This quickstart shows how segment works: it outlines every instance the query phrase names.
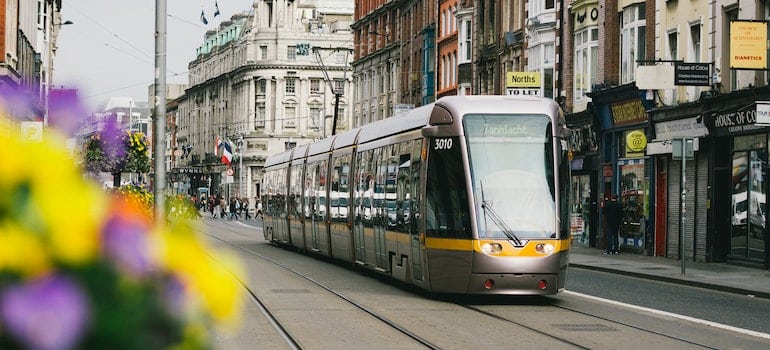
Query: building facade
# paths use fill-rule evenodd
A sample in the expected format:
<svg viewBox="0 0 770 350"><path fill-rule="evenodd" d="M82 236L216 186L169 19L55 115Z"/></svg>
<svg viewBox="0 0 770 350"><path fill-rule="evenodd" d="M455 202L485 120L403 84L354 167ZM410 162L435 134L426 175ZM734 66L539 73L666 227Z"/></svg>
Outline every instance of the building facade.
<svg viewBox="0 0 770 350"><path fill-rule="evenodd" d="M267 156L351 128L351 63L353 47L353 38L350 30L353 14L352 2L344 1L255 1L250 12L237 14L219 24L217 30L210 30L197 52L197 58L189 64L189 86L184 95L177 99L176 120L176 148L184 150L171 173L195 175L180 178L193 195L198 188L208 188L212 195L251 198L260 197L262 167ZM216 148L217 139L229 143L235 155L233 163L226 165L221 159L221 150Z"/></svg>
<svg viewBox="0 0 770 350"><path fill-rule="evenodd" d="M53 65L56 49L56 38L62 25L60 0L37 0L33 1L1 0L0 5L0 26L3 30L0 39L0 87L5 97L10 95L23 96L27 104L8 103L5 110L1 112L4 118L0 118L0 133L26 136L32 134L40 135L47 121L48 93L52 79Z"/></svg>

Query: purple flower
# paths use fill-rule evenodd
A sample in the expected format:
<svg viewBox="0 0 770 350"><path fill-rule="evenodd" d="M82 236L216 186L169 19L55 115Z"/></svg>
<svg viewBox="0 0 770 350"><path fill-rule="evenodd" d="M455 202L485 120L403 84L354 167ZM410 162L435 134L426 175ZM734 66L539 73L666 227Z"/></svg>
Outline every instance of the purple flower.
<svg viewBox="0 0 770 350"><path fill-rule="evenodd" d="M50 276L43 279L22 285L10 287L4 294L0 295L0 320L10 335L30 349L49 350L72 349L82 336L89 317L89 309L87 301L82 291L77 285L67 278L62 276Z"/></svg>
<svg viewBox="0 0 770 350"><path fill-rule="evenodd" d="M48 124L53 127L71 136L77 129L82 118L87 115L84 108L81 104L76 89L52 89L49 94L48 117Z"/></svg>
<svg viewBox="0 0 770 350"><path fill-rule="evenodd" d="M104 240L104 249L105 255L115 263L121 271L135 277L141 277L151 272L153 265L150 256L150 245L148 241L147 232L148 228L144 222L135 217L118 214L110 218L107 222L103 230Z"/></svg>

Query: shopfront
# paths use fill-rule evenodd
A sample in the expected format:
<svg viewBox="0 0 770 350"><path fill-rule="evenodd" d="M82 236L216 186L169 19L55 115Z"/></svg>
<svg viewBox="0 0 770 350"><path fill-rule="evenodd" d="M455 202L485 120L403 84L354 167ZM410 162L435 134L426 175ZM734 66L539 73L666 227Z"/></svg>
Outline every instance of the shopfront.
<svg viewBox="0 0 770 350"><path fill-rule="evenodd" d="M770 89L766 88L751 89L750 94L740 90L723 99L716 98L708 103L704 114L713 137L712 141L715 146L714 155L714 170L715 260L720 261L725 260L770 269L770 230L768 230L767 204L768 182L764 180L768 177L768 141L770 127L757 123L757 110L759 101L770 101Z"/></svg>
<svg viewBox="0 0 770 350"><path fill-rule="evenodd" d="M592 114L588 111L582 111L567 117L568 125L572 131L570 146L570 151L573 155L571 163L572 180L571 189L571 210L570 221L572 244L585 247L596 247L597 232L601 227L597 226L598 218L598 208L596 194L594 190L597 186L598 173L597 158L599 148Z"/></svg>
<svg viewBox="0 0 770 350"><path fill-rule="evenodd" d="M698 103L668 108L663 108L652 111L654 138L648 145L647 154L653 165L655 184L652 190L655 203L652 207L652 222L648 245L650 255L680 259L683 244L686 259L700 261L705 261L707 256L709 192L709 159L708 149L700 146L707 144L706 139L709 133L701 118L702 106ZM682 160L673 158L674 141L678 139L691 139L694 156L685 162L685 169L682 173ZM686 188L684 208L682 205L683 175ZM685 221L684 232L680 226Z"/></svg>
<svg viewBox="0 0 770 350"><path fill-rule="evenodd" d="M647 111L651 102L644 99L634 84L622 86L592 93L593 111L601 126L601 139L600 146L601 170L598 189L604 202L617 193L623 209L620 236L620 249L625 252L644 253L647 240L651 180L650 182L651 166L646 153L649 128ZM606 237L602 234L597 247L605 247ZM602 216L599 222L603 222Z"/></svg>

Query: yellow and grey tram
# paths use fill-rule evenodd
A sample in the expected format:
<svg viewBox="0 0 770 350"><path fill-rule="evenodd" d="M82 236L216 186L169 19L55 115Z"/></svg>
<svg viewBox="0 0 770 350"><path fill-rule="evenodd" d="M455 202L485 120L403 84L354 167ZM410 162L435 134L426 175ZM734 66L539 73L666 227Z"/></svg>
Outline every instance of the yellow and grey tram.
<svg viewBox="0 0 770 350"><path fill-rule="evenodd" d="M568 131L558 105L547 98L500 96L453 96L442 98L432 104L416 108L399 116L380 121L269 157L266 162L263 184L263 231L266 239L274 243L352 263L436 293L524 295L556 294L564 289L569 252L569 161L567 154Z"/></svg>

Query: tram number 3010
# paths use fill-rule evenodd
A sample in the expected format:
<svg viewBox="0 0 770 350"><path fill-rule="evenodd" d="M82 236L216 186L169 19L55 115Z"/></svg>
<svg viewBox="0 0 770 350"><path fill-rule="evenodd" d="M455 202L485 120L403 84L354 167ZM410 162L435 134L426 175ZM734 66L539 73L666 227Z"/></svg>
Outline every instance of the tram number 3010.
<svg viewBox="0 0 770 350"><path fill-rule="evenodd" d="M434 150L447 150L452 148L453 143L453 139L451 138L438 138L440 139L435 139L435 143Z"/></svg>

